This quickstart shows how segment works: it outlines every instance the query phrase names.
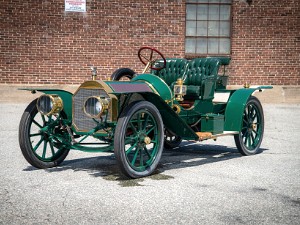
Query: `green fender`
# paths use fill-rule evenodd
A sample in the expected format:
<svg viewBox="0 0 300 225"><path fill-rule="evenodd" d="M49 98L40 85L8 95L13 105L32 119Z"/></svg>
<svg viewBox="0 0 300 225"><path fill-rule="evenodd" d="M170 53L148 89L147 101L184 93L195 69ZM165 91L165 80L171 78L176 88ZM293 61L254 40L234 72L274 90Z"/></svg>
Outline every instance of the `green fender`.
<svg viewBox="0 0 300 225"><path fill-rule="evenodd" d="M257 90L261 91L263 89L272 89L272 86L260 86L256 88L248 88L236 90L231 96L227 104L225 112L225 119L224 130L227 131L236 131L240 132L241 128L243 113L247 102L252 93Z"/></svg>
<svg viewBox="0 0 300 225"><path fill-rule="evenodd" d="M149 92L143 92L145 93L140 93L143 97L146 100L150 102L156 106L160 113L162 117L163 121L165 127L173 132L177 135L186 140L198 140L199 138L195 132L190 128L190 126L183 121L162 98L156 94Z"/></svg>
<svg viewBox="0 0 300 225"><path fill-rule="evenodd" d="M132 82L137 81L141 81L147 83L154 92L158 95L164 100L170 101L173 99L173 95L171 90L164 80L157 76L152 74L142 74L135 77L131 80Z"/></svg>
<svg viewBox="0 0 300 225"><path fill-rule="evenodd" d="M199 138L195 133L190 127L189 125L185 123L173 109L166 103L173 99L173 95L171 90L167 84L159 77L155 75L151 74L142 74L133 78L130 82L136 82L138 81L147 83L151 88L155 92L143 92L139 93L144 97L144 99L150 102L155 105L160 112L164 123L164 126L171 131L182 138L188 140L198 140Z"/></svg>
<svg viewBox="0 0 300 225"><path fill-rule="evenodd" d="M62 99L63 103L63 109L64 111L67 115L68 119L72 119L72 98L73 94L67 91L62 90L58 89L42 89L36 88L38 89L32 88L23 88L18 90L24 90L31 91L31 93L41 92L45 94L51 94L49 95L55 94L59 96Z"/></svg>

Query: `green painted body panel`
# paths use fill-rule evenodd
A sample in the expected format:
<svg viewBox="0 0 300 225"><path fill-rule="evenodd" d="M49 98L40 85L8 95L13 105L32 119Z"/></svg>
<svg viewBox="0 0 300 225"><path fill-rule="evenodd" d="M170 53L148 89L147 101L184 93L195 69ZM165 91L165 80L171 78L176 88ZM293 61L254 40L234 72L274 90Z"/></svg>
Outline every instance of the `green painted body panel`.
<svg viewBox="0 0 300 225"><path fill-rule="evenodd" d="M229 99L225 112L225 119L224 130L227 131L240 131L243 115L244 109L248 99L252 94L254 91L264 89L272 89L272 86L260 86L256 88L247 88L241 89L234 91L234 92Z"/></svg>
<svg viewBox="0 0 300 225"><path fill-rule="evenodd" d="M224 115L218 114L214 114L210 113L205 115L201 118L201 131L204 132L210 132L213 134L219 134L223 132L224 130Z"/></svg>
<svg viewBox="0 0 300 225"><path fill-rule="evenodd" d="M168 85L159 77L155 75L151 74L142 74L135 77L131 80L133 82L138 81L142 81L147 83L150 87L155 89L154 92L160 96L163 100L172 100L173 96L172 92Z"/></svg>
<svg viewBox="0 0 300 225"><path fill-rule="evenodd" d="M37 92L41 92L45 94L55 94L61 97L61 98L63 102L63 109L67 115L68 119L72 119L72 98L73 94L67 91L62 90L58 89L52 89L34 88L23 88L18 90L25 90L30 91L33 93Z"/></svg>
<svg viewBox="0 0 300 225"><path fill-rule="evenodd" d="M92 147L82 145L78 144L73 144L75 145L71 145L70 148L74 150L77 150L85 152L112 152L113 150L113 145L102 146Z"/></svg>
<svg viewBox="0 0 300 225"><path fill-rule="evenodd" d="M157 95L153 93L141 93L145 100L146 100L150 102L156 106L160 113L162 117L164 124L166 127L177 135L181 137L186 140L198 140L198 136L195 133L185 121L175 113L171 107L161 98Z"/></svg>
<svg viewBox="0 0 300 225"><path fill-rule="evenodd" d="M184 113L179 116L166 102L171 102L173 95L171 90L167 84L160 78L158 76L150 74L142 74L135 77L129 82L125 81L126 82L114 81L105 81L105 83L109 85L113 89L114 84L118 84L122 83L126 85L127 84L141 84L139 83L147 84L151 88L152 92L146 91L140 91L134 92L140 94L146 100L150 102L156 106L160 112L165 126L176 134L187 140L195 140L199 138L195 133L189 126L186 118L198 118L194 116L200 115L195 110ZM111 93L119 96L123 93L119 91L115 91Z"/></svg>

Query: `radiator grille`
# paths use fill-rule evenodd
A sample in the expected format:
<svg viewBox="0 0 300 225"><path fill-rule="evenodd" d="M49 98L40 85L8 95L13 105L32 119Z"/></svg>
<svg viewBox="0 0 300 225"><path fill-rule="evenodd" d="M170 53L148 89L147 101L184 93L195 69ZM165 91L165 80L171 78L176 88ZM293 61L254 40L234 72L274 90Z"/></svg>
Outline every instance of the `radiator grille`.
<svg viewBox="0 0 300 225"><path fill-rule="evenodd" d="M109 99L109 95L102 89L89 89L81 88L73 97L73 123L78 131L88 131L96 127L96 123L93 119L89 117L84 113L84 109L83 109L86 99L91 96L102 96L108 99ZM107 116L105 115L101 117L104 119ZM102 120L100 119L95 119L100 122ZM110 118L110 115L108 115L108 118Z"/></svg>

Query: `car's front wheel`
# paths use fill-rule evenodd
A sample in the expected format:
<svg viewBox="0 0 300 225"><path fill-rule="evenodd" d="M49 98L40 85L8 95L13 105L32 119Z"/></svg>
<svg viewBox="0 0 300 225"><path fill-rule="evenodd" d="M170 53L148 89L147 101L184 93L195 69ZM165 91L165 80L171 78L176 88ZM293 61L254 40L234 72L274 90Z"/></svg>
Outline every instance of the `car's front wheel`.
<svg viewBox="0 0 300 225"><path fill-rule="evenodd" d="M162 154L164 143L164 131L162 118L157 108L152 103L145 101L140 101L138 102L133 102L127 106L120 116L116 127L114 141L114 151L121 171L127 176L133 178L137 178L147 176L154 172L160 160Z"/></svg>
<svg viewBox="0 0 300 225"><path fill-rule="evenodd" d="M66 114L62 110L59 115L53 116L55 115L45 116L38 112L36 104L37 100L35 100L28 105L23 114L19 126L19 144L23 155L28 162L33 166L37 168L48 168L53 167L58 165L65 159L69 152L67 145L69 139L69 135L66 129L62 125L62 120L67 118Z"/></svg>

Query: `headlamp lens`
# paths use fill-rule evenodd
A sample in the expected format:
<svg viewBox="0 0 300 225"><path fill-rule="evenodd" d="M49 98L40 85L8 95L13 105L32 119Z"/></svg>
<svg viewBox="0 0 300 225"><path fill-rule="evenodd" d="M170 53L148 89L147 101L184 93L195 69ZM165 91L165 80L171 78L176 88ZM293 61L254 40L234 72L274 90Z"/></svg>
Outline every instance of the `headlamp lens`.
<svg viewBox="0 0 300 225"><path fill-rule="evenodd" d="M103 105L101 99L96 97L91 97L87 99L84 106L85 110L85 113L92 117L99 117L103 111Z"/></svg>

